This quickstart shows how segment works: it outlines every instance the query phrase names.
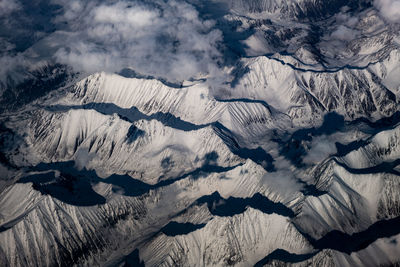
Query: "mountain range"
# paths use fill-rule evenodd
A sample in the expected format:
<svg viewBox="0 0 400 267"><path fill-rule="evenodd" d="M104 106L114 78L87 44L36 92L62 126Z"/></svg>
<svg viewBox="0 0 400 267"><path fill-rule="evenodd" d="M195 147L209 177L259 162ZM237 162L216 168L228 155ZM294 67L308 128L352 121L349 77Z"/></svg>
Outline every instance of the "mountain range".
<svg viewBox="0 0 400 267"><path fill-rule="evenodd" d="M294 0L233 1L229 0L133 1L132 6L185 8L185 18L176 25L199 19L202 26L192 26L208 38L218 31L217 52L207 46L207 50L189 51L200 64L195 75L180 80L171 70L184 61L172 59L184 54L190 64L188 50L182 51L183 40L176 32L176 49L152 65L152 55L147 58L149 66L161 65L153 74L140 60L117 70L79 69L72 61L64 62L59 57L40 58L41 63L12 69L0 85L0 262L2 266L339 266L399 266L400 259L400 25L395 12L388 17L386 6L390 1ZM59 28L33 45L24 53L38 53L43 43L53 42L63 29ZM126 1L93 2L93 6L103 4L110 8L125 7ZM38 1L35 7L44 9L51 1ZM25 12L23 0L14 12ZM160 67L169 60L171 64L167 71ZM182 32L190 38L201 37ZM166 36L159 42L170 42ZM66 14L67 7L58 7ZM398 6L393 0L392 11Z"/></svg>

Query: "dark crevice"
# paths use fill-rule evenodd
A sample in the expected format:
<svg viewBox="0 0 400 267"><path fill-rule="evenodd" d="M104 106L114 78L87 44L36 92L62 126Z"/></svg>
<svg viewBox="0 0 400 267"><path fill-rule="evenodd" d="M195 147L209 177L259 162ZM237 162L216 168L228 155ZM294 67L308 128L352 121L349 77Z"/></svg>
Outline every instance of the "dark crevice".
<svg viewBox="0 0 400 267"><path fill-rule="evenodd" d="M337 151L336 156L341 157L342 157L353 151L357 150L360 148L365 146L369 144L369 142L365 140L357 140L355 141L354 141L344 145L338 142L335 143L336 149Z"/></svg>
<svg viewBox="0 0 400 267"><path fill-rule="evenodd" d="M344 65L340 67L330 68L325 67L323 70L319 70L302 68L297 67L289 62L285 62L284 60L273 57L273 54L265 54L264 56L272 60L274 60L282 64L283 65L288 66L294 70L297 71L303 72L322 73L336 73L342 70L348 69L351 70L364 70L375 64L380 63L378 62L371 62L364 66L354 66L347 64ZM322 59L322 61L320 63L324 61Z"/></svg>
<svg viewBox="0 0 400 267"><path fill-rule="evenodd" d="M319 127L306 128L295 131L288 139L287 141L283 141L278 139L272 139L276 142L281 146L280 154L292 162L295 166L300 167L305 167L305 164L303 162L303 158L307 153L308 146L310 142L312 142L313 138L318 136L325 135L329 135L340 131L344 128L345 124L344 117L334 112L325 114L322 125Z"/></svg>
<svg viewBox="0 0 400 267"><path fill-rule="evenodd" d="M242 213L249 207L256 209L264 213L269 214L275 213L284 216L292 218L296 215L294 213L292 210L281 203L277 203L270 200L266 197L258 193L249 198L240 198L230 197L226 199L222 198L217 191L212 194L200 197L199 199L194 202L191 206L200 206L206 204L211 214L224 217L231 216Z"/></svg>
<svg viewBox="0 0 400 267"><path fill-rule="evenodd" d="M366 248L367 247L378 239L382 238L386 238L400 234L400 217L396 217L391 219L383 220L377 222L373 224L367 229L363 231L350 235L337 230L334 230L328 233L320 239L316 240L306 233L302 232L302 235L312 244L315 249L323 250L324 249L331 249L339 251L345 253L350 254Z"/></svg>
<svg viewBox="0 0 400 267"><path fill-rule="evenodd" d="M143 75L138 73L134 70L132 69L127 68L123 69L119 72L117 74L126 78L146 79L147 80L156 80L160 82L166 86L177 89L184 88L183 84L181 83L174 83L160 77L157 77L149 75Z"/></svg>
<svg viewBox="0 0 400 267"><path fill-rule="evenodd" d="M170 113L157 112L151 115L147 115L143 113L136 107L126 108L122 108L112 103L90 103L90 104L71 106L56 105L44 108L51 112L60 112L75 109L91 109L105 115L119 114L120 118L129 122L132 123L139 120L156 120L160 122L164 125L178 130L191 131L200 129L211 126L213 127L219 137L224 141L231 151L231 152L244 159L250 159L262 166L268 171L275 171L275 169L272 156L260 147L253 149L242 147L235 140L231 131L219 122L209 123L210 124L197 125L183 120ZM134 126L129 129L127 138L128 142L133 142L139 137L145 134L142 130L138 129Z"/></svg>
<svg viewBox="0 0 400 267"><path fill-rule="evenodd" d="M135 249L128 255L124 258L122 267L145 267L145 266L144 262L140 259L139 252L139 250L137 249Z"/></svg>
<svg viewBox="0 0 400 267"><path fill-rule="evenodd" d="M130 108L122 108L112 103L88 103L90 104L70 106L59 105L44 107L47 110L53 112L60 112L67 111L73 109L89 109L94 110L102 114L110 116L114 114L119 114L120 118L127 121L131 123L141 120L156 120L160 122L166 126L176 129L186 131L191 131L201 129L206 127L211 124L197 125L183 120L179 117L177 117L170 113L157 112L150 115L147 115L143 113L137 108L133 106Z"/></svg>
<svg viewBox="0 0 400 267"><path fill-rule="evenodd" d="M240 157L246 159L250 159L254 162L262 166L266 171L271 172L276 171L274 164L273 165L274 160L272 156L260 147L255 148L251 149L252 148L241 147L237 141L235 140L234 136L231 131L219 122L215 122L213 125L214 130L216 133L224 142L229 148L231 152Z"/></svg>
<svg viewBox="0 0 400 267"><path fill-rule="evenodd" d="M344 168L349 172L355 174L370 174L385 173L389 173L395 175L400 176L400 172L394 169L399 165L400 165L400 159L397 159L393 161L389 162L383 162L375 166L370 167L366 168L362 168L358 169L349 167L345 164L335 159L334 159L337 164Z"/></svg>
<svg viewBox="0 0 400 267"><path fill-rule="evenodd" d="M62 201L73 205L82 206L87 206L105 203L105 199L92 190L92 184L102 183L111 184L113 192L127 196L140 196L147 193L151 190L155 190L172 184L183 179L190 177L194 179L205 177L211 173L220 173L227 172L242 165L240 164L233 166L223 167L214 165L214 161L207 157L213 153L209 153L204 158L204 163L201 167L177 177L161 181L153 185L143 182L128 175L120 175L114 174L106 178L99 178L94 170L76 170L74 161L51 163L41 163L34 167L32 167L32 171L48 172L47 173L28 176L20 179L18 183L33 183L33 188L39 191L43 194L48 194ZM56 178L54 170L58 171L62 174Z"/></svg>
<svg viewBox="0 0 400 267"><path fill-rule="evenodd" d="M257 267L261 267L270 263L275 260L280 261L286 263L297 263L305 261L311 258L317 254L318 252L303 254L294 254L282 249L276 249L271 253L258 262L253 266Z"/></svg>
<svg viewBox="0 0 400 267"><path fill-rule="evenodd" d="M190 233L199 229L203 228L206 224L199 224L185 223L181 223L173 221L172 221L167 224L167 225L163 227L160 231L161 232L168 236L186 235Z"/></svg>
<svg viewBox="0 0 400 267"><path fill-rule="evenodd" d="M321 190L316 187L317 186L313 184L309 184L299 179L297 179L297 182L303 185L303 187L301 190L302 193L306 196L311 196L318 197L328 193L327 191Z"/></svg>

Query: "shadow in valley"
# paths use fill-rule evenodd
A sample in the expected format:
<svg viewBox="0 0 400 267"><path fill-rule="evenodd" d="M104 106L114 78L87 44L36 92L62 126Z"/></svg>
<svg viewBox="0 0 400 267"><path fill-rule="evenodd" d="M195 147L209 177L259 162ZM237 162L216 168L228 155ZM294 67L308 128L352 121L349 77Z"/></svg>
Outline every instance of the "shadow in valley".
<svg viewBox="0 0 400 267"><path fill-rule="evenodd" d="M335 143L336 149L337 151L336 156L341 157L345 156L346 155L352 151L356 150L368 144L369 142L365 140L357 140L344 145L338 142Z"/></svg>
<svg viewBox="0 0 400 267"><path fill-rule="evenodd" d="M156 77L149 75L143 75L136 72L135 70L127 68L125 68L118 72L117 74L126 78L132 78L141 79L152 80L154 79L160 82L169 87L178 89L180 88L184 88L183 84L181 83L174 83L160 77Z"/></svg>
<svg viewBox="0 0 400 267"><path fill-rule="evenodd" d="M144 136L146 132L138 128L134 125L132 124L128 130L128 132L126 138L127 143L131 144L132 143L133 143L139 138Z"/></svg>
<svg viewBox="0 0 400 267"><path fill-rule="evenodd" d="M49 172L44 174L37 174L21 178L18 182L21 183L32 183L32 187L44 195L49 195L61 201L72 205L81 206L90 206L98 204L103 204L107 201L105 198L94 191L91 184L88 180L73 176L66 173L62 173L56 176L55 172Z"/></svg>
<svg viewBox="0 0 400 267"><path fill-rule="evenodd" d="M399 165L400 165L400 159L396 159L396 160L389 162L383 162L377 165L370 167L357 169L348 167L346 164L342 163L337 160L335 160L336 163L347 170L349 172L355 174L372 174L385 173L389 173L395 175L400 176L400 172L394 169Z"/></svg>
<svg viewBox="0 0 400 267"><path fill-rule="evenodd" d="M270 263L271 261L276 260L286 263L296 263L305 261L311 258L319 252L325 249L330 249L351 255L351 253L359 251L366 248L378 239L383 238L388 238L400 234L400 217L390 219L379 221L373 224L366 230L350 235L337 230L334 230L328 233L320 239L316 240L309 235L300 231L301 233L317 251L313 253L301 254L293 254L281 249L277 249L255 264L255 266L263 266Z"/></svg>
<svg viewBox="0 0 400 267"><path fill-rule="evenodd" d="M311 258L317 254L319 252L304 254L297 254L291 253L283 249L276 249L271 253L258 262L253 266L257 267L261 267L271 263L271 261L275 260L284 262L285 263L297 263L302 262Z"/></svg>
<svg viewBox="0 0 400 267"><path fill-rule="evenodd" d="M271 172L275 171L275 167L273 163L274 161L273 157L263 149L259 147L252 149L244 147L241 147L235 139L233 133L227 128L219 122L215 122L213 125L213 128L216 133L224 142L227 145L231 152L240 157L246 159L250 159L254 162L262 166L266 171Z"/></svg>
<svg viewBox="0 0 400 267"><path fill-rule="evenodd" d="M270 113L273 113L272 109L266 101L262 100L253 99L245 98L236 98L234 99L215 99L219 102L231 103L235 102L250 103L254 103L263 105Z"/></svg>
<svg viewBox="0 0 400 267"><path fill-rule="evenodd" d="M328 193L327 191L321 190L316 187L317 186L313 184L309 184L305 182L300 179L296 179L298 180L296 181L304 187L300 190L305 196L311 196L318 197Z"/></svg>
<svg viewBox="0 0 400 267"><path fill-rule="evenodd" d="M7 150L14 145L22 141L22 137L20 136L11 129L6 126L4 122L0 121L0 164L2 164L8 168L16 170L18 167L10 161L8 157L7 156ZM0 179L1 179L5 180L5 176L4 178L1 172L0 173Z"/></svg>
<svg viewBox="0 0 400 267"><path fill-rule="evenodd" d="M172 221L167 224L167 225L163 227L160 231L161 232L168 236L170 236L185 235L202 228L207 224L199 224L185 223L181 223L173 221Z"/></svg>
<svg viewBox="0 0 400 267"><path fill-rule="evenodd" d="M400 217L396 217L391 219L379 221L371 225L368 229L351 235L335 230L328 233L325 236L318 240L316 240L309 236L308 234L302 233L313 246L317 249L331 249L339 251L345 253L350 254L357 251L364 249L374 242L378 239L383 238L387 238L396 235L400 234Z"/></svg>
<svg viewBox="0 0 400 267"><path fill-rule="evenodd" d="M47 173L37 174L21 178L18 183L32 183L33 188L39 191L43 194L50 195L55 198L69 204L79 206L88 206L105 203L105 198L94 191L93 186L100 183L108 184L112 186L112 192L119 194L134 197L143 195L153 190L170 185L180 180L190 177L194 179L205 177L210 173L221 173L229 171L241 165L239 164L234 166L224 167L213 165L215 161L210 161L209 157L214 154L211 152L204 157L204 163L201 167L177 177L161 181L155 184L148 184L132 177L128 175L120 175L114 174L106 178L99 177L94 170L76 170L74 161L51 163L41 163L31 169L34 171L46 172ZM55 175L55 171L60 172L59 176Z"/></svg>
<svg viewBox="0 0 400 267"><path fill-rule="evenodd" d="M118 266L129 267L145 267L144 261L140 260L139 251L138 249L135 249L128 255L124 258L122 264Z"/></svg>
<svg viewBox="0 0 400 267"><path fill-rule="evenodd" d="M160 122L164 125L178 130L191 131L201 129L212 125L216 133L227 145L231 151L231 152L244 159L250 159L262 166L268 171L274 171L273 157L260 147L253 149L244 147L240 147L231 131L219 122L198 125L185 121L180 118L175 116L170 113L166 113L158 112L151 115L147 115L143 113L136 107L126 108L122 108L112 103L88 103L90 104L70 106L58 105L47 107L44 108L51 112L64 112L73 109L91 109L105 115L109 115L118 114L120 118L129 122L132 123L139 120L156 120ZM131 126L128 133L128 142L132 142L145 133L134 126Z"/></svg>
<svg viewBox="0 0 400 267"><path fill-rule="evenodd" d="M311 142L313 138L318 136L325 135L329 135L337 132L343 129L345 125L344 117L334 112L325 115L323 122L321 126L317 128L316 127L301 129L294 132L291 136L288 141L276 140L275 138L274 141L281 145L280 154L284 156L289 160L296 166L300 167L304 167L303 158L307 153L305 143Z"/></svg>
<svg viewBox="0 0 400 267"><path fill-rule="evenodd" d="M250 159L254 162L262 166L266 171L271 172L275 172L274 160L272 156L260 147L253 149L246 148L240 147L238 143L234 138L232 132L220 123L216 122L213 126L215 131L218 135L230 149L233 153L242 158L246 159ZM301 180L297 179L298 182L303 185L303 189L301 190L304 195L309 195L318 197L328 192L320 190L313 184L308 184ZM331 129L327 131L333 131Z"/></svg>
<svg viewBox="0 0 400 267"><path fill-rule="evenodd" d="M400 122L400 111L397 111L390 116L379 119L375 121L371 121L366 118L359 118L354 120L350 122L348 122L348 125L357 125L363 123L370 127L371 128L376 129L379 131L391 129Z"/></svg>
<svg viewBox="0 0 400 267"><path fill-rule="evenodd" d="M238 20L230 20L224 15L229 15L231 12L229 5L227 3L220 1L197 1L192 3L196 8L199 13L199 17L206 20L212 19L216 21L215 28L222 32L223 40L223 46L218 47L223 56L222 61L218 65L227 66L235 66L240 58L246 55L246 49L248 47L243 41L249 38L255 32L253 26L246 29L242 27L242 22Z"/></svg>
<svg viewBox="0 0 400 267"><path fill-rule="evenodd" d="M305 166L301 159L307 154L305 143L311 142L313 138L322 135L329 135L342 130L348 126L359 126L364 123L368 128L367 130L369 134L374 135L382 131L391 129L397 125L400 121L400 112L396 112L388 117L382 118L373 122L365 118L359 118L352 121L345 121L343 116L333 112L325 115L323 123L320 127L316 128L315 127L297 130L291 136L287 141L278 140L274 139L275 142L279 143L282 147L279 153L284 156L297 166L301 167ZM368 144L369 140L357 140L344 145L336 141L335 145L337 150L336 156L343 156Z"/></svg>
<svg viewBox="0 0 400 267"><path fill-rule="evenodd" d="M143 113L137 108L133 106L130 108L122 108L112 103L90 103L83 105L70 105L72 106L58 105L45 107L45 109L52 112L56 112L67 111L73 109L89 109L94 110L102 114L110 116L114 114L119 114L120 118L129 122L132 123L139 120L156 120L160 122L164 125L176 129L186 131L191 131L201 129L210 125L211 124L198 125L185 121L178 117L177 117L170 113L157 112L150 115L147 115Z"/></svg>
<svg viewBox="0 0 400 267"><path fill-rule="evenodd" d="M290 209L281 203L275 203L259 193L254 194L251 198L240 198L230 197L226 199L222 198L217 191L209 195L203 196L194 202L191 206L200 206L206 204L211 214L218 216L231 216L242 213L249 207L259 210L264 213L269 214L275 213L284 216L292 218L295 216L294 212Z"/></svg>
<svg viewBox="0 0 400 267"><path fill-rule="evenodd" d="M366 118L358 118L352 121L346 123L346 125L351 126L359 126L363 124L369 127L369 134L374 135L382 131L393 129L395 127L400 123L400 111L397 111L390 116L379 119L375 121L371 121ZM369 140L357 140L345 145L338 142L336 143L337 153L338 157L344 156L350 152L358 149L369 144Z"/></svg>

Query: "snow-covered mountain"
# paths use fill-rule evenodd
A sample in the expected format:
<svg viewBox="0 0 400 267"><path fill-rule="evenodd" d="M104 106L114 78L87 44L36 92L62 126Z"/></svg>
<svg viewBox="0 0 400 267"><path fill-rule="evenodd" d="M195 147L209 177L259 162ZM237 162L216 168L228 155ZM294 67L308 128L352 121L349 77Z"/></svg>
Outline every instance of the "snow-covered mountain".
<svg viewBox="0 0 400 267"><path fill-rule="evenodd" d="M159 76L141 75L128 68L120 72L73 73L73 66L49 63L32 72L18 84L15 80L2 87L0 125L0 260L2 266L146 266L397 266L400 262L400 40L400 25L388 22L377 7L366 1L319 1L303 0L281 1L211 1L185 1L189 18L205 17L213 20L212 29L221 32L224 43L220 48L219 69L212 73L204 73L178 83Z"/></svg>

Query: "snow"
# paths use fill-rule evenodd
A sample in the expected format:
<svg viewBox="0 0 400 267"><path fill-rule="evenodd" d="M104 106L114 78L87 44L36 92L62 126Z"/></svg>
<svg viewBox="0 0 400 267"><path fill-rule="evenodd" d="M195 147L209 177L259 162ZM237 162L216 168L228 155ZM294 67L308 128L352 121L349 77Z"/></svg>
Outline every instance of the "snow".
<svg viewBox="0 0 400 267"><path fill-rule="evenodd" d="M126 257L138 248L139 258L148 266L189 266L254 265L278 249L301 256L310 255L294 265L372 266L400 262L399 234L367 241L364 247L344 254L328 240L328 248L316 249L318 241L334 230L348 236L366 231L374 224L397 218L400 214L399 174L400 128L396 117L380 120L398 113L399 81L397 76L400 55L394 26L385 24L371 7L359 12L350 24L346 8L325 19L320 5L315 11L318 27L326 30L312 48L307 40L312 32L309 24L301 19L314 1L305 0L243 1L208 1L225 4L229 12L219 19L217 25L224 27L238 23L241 35L254 28L249 36L237 41L249 47L235 64L224 69L226 77L233 78L217 86L206 79L173 84L150 77L130 78L107 72L94 73L17 110L10 110L1 115L2 144L0 172L2 176L0 199L0 262L10 266L55 265L123 265ZM343 23L358 33L345 40L332 41L332 34ZM171 222L194 226L186 233L169 235L162 231ZM217 210L233 199L239 205L224 213ZM261 199L276 209L264 210L252 202ZM329 121L328 113L338 120Z"/></svg>

